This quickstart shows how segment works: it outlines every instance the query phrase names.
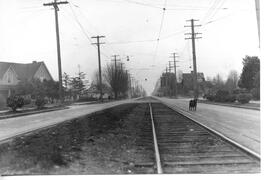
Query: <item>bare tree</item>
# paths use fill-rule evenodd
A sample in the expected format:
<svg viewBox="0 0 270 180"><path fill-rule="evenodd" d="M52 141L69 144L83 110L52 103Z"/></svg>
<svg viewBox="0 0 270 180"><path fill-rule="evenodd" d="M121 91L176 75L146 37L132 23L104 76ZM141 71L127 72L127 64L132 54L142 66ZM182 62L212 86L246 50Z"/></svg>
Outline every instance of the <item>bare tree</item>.
<svg viewBox="0 0 270 180"><path fill-rule="evenodd" d="M219 74L217 74L213 79L213 81L214 89L219 90L224 88L224 83L225 85L223 78L222 80L222 76Z"/></svg>
<svg viewBox="0 0 270 180"><path fill-rule="evenodd" d="M110 89L108 84L106 82L102 82L102 86L100 85L99 76L99 72L97 71L95 71L93 75L93 79L90 86L89 91L92 93L98 94L100 91L101 86L102 88L102 92L105 93L111 94L111 89Z"/></svg>
<svg viewBox="0 0 270 180"><path fill-rule="evenodd" d="M104 74L104 78L105 80L109 85L114 94L115 99L117 99L119 95L124 96L126 97L129 86L128 87L129 83L128 75L124 67L114 66L113 64L108 64L105 69Z"/></svg>
<svg viewBox="0 0 270 180"><path fill-rule="evenodd" d="M237 71L235 70L231 70L229 73L229 74L226 81L225 86L226 90L231 91L237 88L238 87L237 83L238 84L239 77Z"/></svg>

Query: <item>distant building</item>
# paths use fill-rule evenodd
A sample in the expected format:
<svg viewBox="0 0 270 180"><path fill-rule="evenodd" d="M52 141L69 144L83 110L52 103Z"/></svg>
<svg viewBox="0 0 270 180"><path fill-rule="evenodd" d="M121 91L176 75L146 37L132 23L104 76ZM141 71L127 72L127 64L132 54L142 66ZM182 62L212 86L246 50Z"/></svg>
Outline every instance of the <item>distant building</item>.
<svg viewBox="0 0 270 180"><path fill-rule="evenodd" d="M30 81L33 79L39 79L42 81L46 79L47 80L53 80L53 79L44 62L38 62L34 61L31 63L24 64L18 63L4 62L0 62L0 96L4 97L5 98L9 96L11 92L11 89L15 87L17 85L19 81L24 80Z"/></svg>
<svg viewBox="0 0 270 180"><path fill-rule="evenodd" d="M191 73L184 73L182 74L182 78L181 78L182 80L181 85L182 83L182 88L184 91L186 93L190 91L193 91L194 82L193 78L194 80L194 75L192 70ZM197 81L199 84L205 81L204 74L200 72L198 72L197 75ZM199 90L201 89L199 85Z"/></svg>

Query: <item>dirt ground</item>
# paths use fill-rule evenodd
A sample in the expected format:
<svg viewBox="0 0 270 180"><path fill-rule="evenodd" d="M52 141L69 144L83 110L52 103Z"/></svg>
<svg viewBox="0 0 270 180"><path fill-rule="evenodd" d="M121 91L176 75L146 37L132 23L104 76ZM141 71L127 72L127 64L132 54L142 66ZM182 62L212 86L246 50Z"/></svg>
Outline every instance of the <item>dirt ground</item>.
<svg viewBox="0 0 270 180"><path fill-rule="evenodd" d="M147 121L148 116L145 116L148 112L146 104L125 104L90 115L59 124L54 127L30 133L12 140L0 146L0 174L4 175L41 174L59 174L63 175L70 174L131 174L135 173L135 166L136 162L142 162L148 155L144 153L144 149L140 149L140 153L136 153L139 147L135 143L144 137L140 135L142 127L146 125L142 122ZM139 109L140 113L137 113Z"/></svg>

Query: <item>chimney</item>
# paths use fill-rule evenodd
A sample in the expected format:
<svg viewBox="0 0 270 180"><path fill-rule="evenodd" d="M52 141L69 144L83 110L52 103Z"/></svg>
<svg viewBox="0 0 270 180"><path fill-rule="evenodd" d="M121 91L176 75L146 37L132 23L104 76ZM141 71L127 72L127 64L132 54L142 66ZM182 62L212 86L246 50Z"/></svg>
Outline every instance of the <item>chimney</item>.
<svg viewBox="0 0 270 180"><path fill-rule="evenodd" d="M32 61L32 65L33 64L37 63L37 61Z"/></svg>

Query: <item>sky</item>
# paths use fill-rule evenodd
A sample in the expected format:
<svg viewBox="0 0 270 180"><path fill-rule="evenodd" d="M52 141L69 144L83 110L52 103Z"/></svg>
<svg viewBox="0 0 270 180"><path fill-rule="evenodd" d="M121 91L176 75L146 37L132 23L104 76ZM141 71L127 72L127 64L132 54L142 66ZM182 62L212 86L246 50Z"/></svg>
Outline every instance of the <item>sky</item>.
<svg viewBox="0 0 270 180"><path fill-rule="evenodd" d="M212 77L219 73L225 80L230 70L236 70L240 75L242 68L242 60L246 55L255 56L260 56L255 6L255 0L136 0L69 0L67 5L60 5L59 18L62 64L62 71L74 76L78 73L79 69L87 74L87 79L92 80L94 72L98 69L97 47L91 44L96 41L91 36L102 35L107 36L100 41L106 43L101 46L101 59L103 67L112 62L112 55L119 55L125 66L146 90L150 94L163 71L171 60L171 53L179 53L177 70L187 73L192 70L192 55L191 40L185 40L185 33L189 33L191 28L183 26L190 25L189 18L198 19L195 24L203 25L195 28L195 32L201 33L201 39L196 40L197 71L204 73L205 77ZM49 0L0 0L0 61L23 63L29 63L33 61L44 61L56 81L58 77L56 42L54 12L51 7L43 6ZM130 56L130 61L126 61L126 56Z"/></svg>

